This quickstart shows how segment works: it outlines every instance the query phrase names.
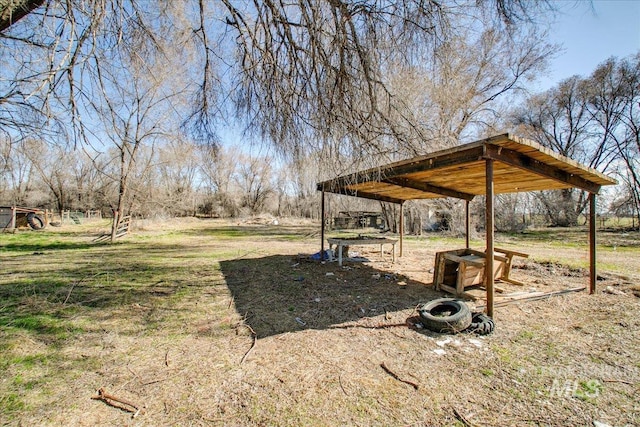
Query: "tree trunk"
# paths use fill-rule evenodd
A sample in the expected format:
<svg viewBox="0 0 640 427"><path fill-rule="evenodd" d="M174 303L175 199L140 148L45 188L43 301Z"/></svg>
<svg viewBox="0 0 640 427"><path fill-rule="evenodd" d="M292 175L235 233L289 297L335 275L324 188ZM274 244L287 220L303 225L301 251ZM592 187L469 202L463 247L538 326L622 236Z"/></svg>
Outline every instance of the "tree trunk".
<svg viewBox="0 0 640 427"><path fill-rule="evenodd" d="M119 185L118 200L116 208L114 212L114 219L112 224L111 237L111 243L115 242L118 227L119 227L120 220L124 215L124 208L125 198L127 191L127 181L129 170L131 168L127 168L125 164L125 149L121 150L120 176ZM134 149L132 156L136 153Z"/></svg>
<svg viewBox="0 0 640 427"><path fill-rule="evenodd" d="M8 28L19 20L27 15L45 3L45 0L4 0L0 2L0 32L1 32Z"/></svg>
<svg viewBox="0 0 640 427"><path fill-rule="evenodd" d="M390 203L384 202L380 202L383 216L387 225L387 229L393 233L397 233L398 231L397 209L397 205Z"/></svg>

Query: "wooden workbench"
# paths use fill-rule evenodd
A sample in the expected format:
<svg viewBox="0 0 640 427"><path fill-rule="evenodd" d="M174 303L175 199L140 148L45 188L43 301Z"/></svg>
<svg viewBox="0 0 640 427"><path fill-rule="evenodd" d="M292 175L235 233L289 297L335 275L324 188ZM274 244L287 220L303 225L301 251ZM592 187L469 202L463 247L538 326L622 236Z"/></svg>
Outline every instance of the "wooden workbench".
<svg viewBox="0 0 640 427"><path fill-rule="evenodd" d="M330 254L333 245L337 246L338 261L338 265L342 267L343 255L343 248L345 247L361 245L380 245L380 251L382 256L384 255L383 248L384 243L392 245L392 261L395 262L395 244L397 243L397 239L382 238L361 236L357 238L331 238L327 239L329 244ZM331 254L329 260L333 261Z"/></svg>

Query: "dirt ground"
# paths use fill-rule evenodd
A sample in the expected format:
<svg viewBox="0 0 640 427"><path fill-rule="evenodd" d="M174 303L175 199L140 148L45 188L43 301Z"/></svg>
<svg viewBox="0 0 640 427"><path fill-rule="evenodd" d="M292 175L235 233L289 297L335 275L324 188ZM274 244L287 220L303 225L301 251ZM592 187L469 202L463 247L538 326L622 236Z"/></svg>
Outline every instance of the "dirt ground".
<svg viewBox="0 0 640 427"><path fill-rule="evenodd" d="M97 228L50 230L48 240L32 245L19 233L0 245L2 304L0 312L3 375L0 384L2 425L234 426L267 425L290 426L493 426L640 425L640 240L637 235L601 235L605 250L601 250L598 293L574 292L547 299L504 303L507 299L588 285L588 270L561 260L587 258L583 233L539 239L499 236L498 245L532 254L528 259L516 258L512 275L525 286L497 283L496 331L489 336L440 334L413 326L417 305L447 295L431 287L435 253L461 243L439 235L405 239L402 257L393 262L373 247L352 247L367 262L321 263L306 257L319 250L320 240L316 224L282 220L258 219L234 223L192 220L138 223L134 233L115 245L92 245ZM125 402L95 400L101 386L106 393ZM485 304L480 300L467 302L473 308ZM35 328L26 319L41 319Z"/></svg>

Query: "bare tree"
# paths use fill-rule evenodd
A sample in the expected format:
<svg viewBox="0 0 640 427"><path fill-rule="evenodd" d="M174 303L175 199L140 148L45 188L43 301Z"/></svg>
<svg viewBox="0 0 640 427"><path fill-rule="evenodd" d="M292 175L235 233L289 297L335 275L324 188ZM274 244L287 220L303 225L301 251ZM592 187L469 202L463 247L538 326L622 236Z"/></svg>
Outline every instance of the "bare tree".
<svg viewBox="0 0 640 427"><path fill-rule="evenodd" d="M127 62L130 56L122 54L122 50L116 49L112 51L105 51L102 56L93 58L95 73L91 74L94 93L101 95L87 100L86 107L100 123L97 132L104 131L102 143L113 148L115 162L118 166L115 174L109 177L118 184L117 200L113 202L112 208L115 215L112 232L113 237L118 226L118 219L124 215L128 199L130 207L136 194L129 194L131 181L136 175L145 174L149 170L153 156L153 147L164 138L172 123L170 116L173 112L171 101L180 91L180 87L167 86L175 82L160 78L162 63L146 62L139 61L134 55L132 62ZM146 154L144 163L139 162L143 147L149 147L152 151Z"/></svg>
<svg viewBox="0 0 640 427"><path fill-rule="evenodd" d="M0 199L5 203L16 205L22 205L29 204L34 183L34 168L31 161L18 144L12 144L9 139L4 138L0 138L0 151L2 158L2 169L0 169Z"/></svg>
<svg viewBox="0 0 640 427"><path fill-rule="evenodd" d="M84 96L93 97L79 78L78 68L86 70L87 60L115 46L142 61L152 59L160 40L172 34L174 44L181 46L186 60L202 69L193 88L193 112L183 124L196 135L209 139L215 132L215 119L224 113L230 99L251 128L268 137L282 152L293 153L297 150L332 143L360 158L381 151L380 140L391 139L404 143L421 135L420 126L402 100L390 90L387 77L391 67L416 65L430 57L432 49L461 28L451 26L451 21L476 14L503 29L517 21L521 25L538 11L550 9L550 1L528 2L520 0L491 0L447 3L418 0L395 2L326 0L279 2L256 0L250 2L226 0L211 4L203 1L150 3L133 0L119 0L109 3L96 0L2 2L0 9L2 58L17 57L10 52L21 50L29 53L28 61L13 61L7 69L6 85L0 85L0 102L17 109L30 111L50 119L58 118L64 126L71 125L83 136L83 117L77 101ZM15 113L2 116L17 131L24 131L26 123L15 123ZM466 26L477 25L477 21L467 19ZM56 108L72 119L66 121Z"/></svg>
<svg viewBox="0 0 640 427"><path fill-rule="evenodd" d="M499 108L493 101L519 86L521 79L532 71L543 50L517 50L522 41L507 46L504 35L513 23L525 24L537 11L550 8L550 2L526 2L522 0L487 0L475 2L445 2L414 0L399 2L320 0L294 0L289 2L220 0L217 4L202 1L149 3L136 0L118 0L107 4L98 0L48 0L42 8L30 1L23 19L0 21L0 56L11 59L0 75L0 119L11 138L22 132L67 131L63 139L93 143L101 139L115 143L126 156L120 158L121 164L138 150L135 123L144 116L147 123L155 121L154 113L127 118L131 110L147 110L152 101L170 97L167 84L153 95L143 85L126 92L116 87L133 79L153 77L161 67L174 78L197 82L189 86L191 113L183 115L185 103L173 103L184 129L204 143L214 143L217 120L234 111L249 130L270 140L280 152L294 159L314 158L334 160L332 167L320 169L325 176L343 173L365 159L373 164L416 148L416 141L432 142L431 128L398 91L393 79L397 71L439 72L449 66L452 73L460 73L478 85L471 102L453 114L460 123L448 122L448 133L461 134L488 121L486 111ZM452 62L454 51L464 43L454 36L478 27L496 27L468 44L479 53ZM86 117L93 111L104 117L109 110L111 119L102 123L103 129L97 129ZM18 16L17 3L1 4L0 16ZM504 52L517 52L504 63L494 59ZM133 102L128 114L123 101L125 93ZM15 60L17 51L23 52L25 60ZM430 102L438 97L434 89ZM483 66L473 68L478 59Z"/></svg>
<svg viewBox="0 0 640 427"><path fill-rule="evenodd" d="M508 109L507 103L524 94L525 85L546 68L549 59L558 48L545 42L546 34L535 30L512 35L489 28L478 31L466 30L441 43L434 51L433 59L404 73L396 73L393 78L394 89L408 104L423 128L424 139L412 141L404 150L404 155L417 155L434 148L447 148L481 135L494 133L502 124L501 118Z"/></svg>
<svg viewBox="0 0 640 427"><path fill-rule="evenodd" d="M203 177L203 186L205 190L206 198L204 205L204 209L206 214L221 216L229 216L234 217L238 215L239 209L237 197L234 198L232 185L235 179L237 166L240 161L240 153L236 147L216 147L208 145L202 145L198 147L200 162L200 172Z"/></svg>
<svg viewBox="0 0 640 427"><path fill-rule="evenodd" d="M624 186L624 198L617 200L617 206L629 206L631 214L636 216L640 225L640 51L634 55L623 59L611 58L599 65L587 81L588 89L588 102L587 106L592 117L597 133L603 142L604 148L597 153L606 159L615 159L622 164L617 167L617 173Z"/></svg>
<svg viewBox="0 0 640 427"><path fill-rule="evenodd" d="M248 128L271 140L280 152L293 158L330 151L343 154L351 159L351 165L357 159L371 159L388 152L390 142L404 146L417 139L424 139L423 129L412 110L393 89L389 82L390 71L413 67L430 59L435 48L457 31L450 23L460 16L470 16L476 13L505 17L504 22L513 22L515 18L541 6L548 8L548 2L496 1L449 3L426 1L380 2L372 0L353 2L334 0L276 2L266 1L239 2L223 0L225 29L217 40L228 40L232 34L238 60L231 63L236 77L230 84L237 113L246 119ZM202 117L204 110L213 109L216 90L211 74L216 46L206 34L217 34L202 24L209 13L201 4L198 32L205 51L212 54L204 61L199 98L193 118ZM474 26L477 22L463 22L460 18L460 25Z"/></svg>
<svg viewBox="0 0 640 427"><path fill-rule="evenodd" d="M262 212L265 208L267 199L274 191L271 181L272 177L272 163L273 159L265 156L241 156L236 177L236 181L241 191L242 206L248 208L251 214L256 214Z"/></svg>
<svg viewBox="0 0 640 427"><path fill-rule="evenodd" d="M196 209L195 202L196 178L199 160L193 143L180 139L174 139L158 149L158 167L159 178L158 187L163 193L157 200L167 212L173 215L193 215Z"/></svg>
<svg viewBox="0 0 640 427"><path fill-rule="evenodd" d="M402 98L421 125L422 137L414 139L403 145L392 142L395 158L420 155L438 148L448 148L480 136L494 134L503 124L502 118L510 107L509 103L523 95L526 83L535 78L540 71L545 69L549 59L558 48L545 42L546 33L534 29L521 33L508 34L494 29L481 22L476 29L464 29L435 48L432 59L403 72L394 74L390 79L393 85L393 91ZM429 206L437 211L452 212L459 208L457 201L437 199L432 201L407 205L405 224L412 224L411 231L418 234L421 230L419 210ZM452 215L449 227L457 232L464 231L464 216ZM383 212L391 212L390 208L384 208Z"/></svg>
<svg viewBox="0 0 640 427"><path fill-rule="evenodd" d="M640 124L638 109L640 74L637 70L640 63L637 55L621 62L613 58L604 62L588 77L575 76L562 82L552 89L529 98L516 115L515 122L519 127L518 131L554 151L604 172L609 171L620 159L624 162L632 180L637 167L634 163L638 147L637 143ZM536 193L550 221L557 225L575 225L579 215L585 207L588 200L584 191L570 190Z"/></svg>
<svg viewBox="0 0 640 427"><path fill-rule="evenodd" d="M103 173L106 169L106 165L103 162L99 153L92 152L88 150L75 150L72 152L74 159L71 165L70 173L73 175L74 191L76 196L72 204L72 208L84 211L96 209L102 211L109 207L107 193L110 183L105 177Z"/></svg>
<svg viewBox="0 0 640 427"><path fill-rule="evenodd" d="M9 185L9 175L11 172L12 152L12 146L7 138L0 137L0 200L4 200L8 191Z"/></svg>
<svg viewBox="0 0 640 427"><path fill-rule="evenodd" d="M22 150L24 154L30 161L33 167L37 171L40 181L47 187L55 202L55 208L60 212L69 208L71 204L72 194L72 178L71 171L73 167L73 159L63 147L50 147L45 141L29 139L21 143Z"/></svg>
<svg viewBox="0 0 640 427"><path fill-rule="evenodd" d="M586 87L582 79L577 75L561 82L558 86L538 95L531 97L516 115L516 124L520 126L519 132L558 153L583 163L594 164L596 156L589 158L590 154L601 150L594 149L590 151L589 146L592 142L591 117L587 107ZM572 189L540 192L536 194L546 215L553 225L564 226L576 225L579 214L586 206L587 198L584 192Z"/></svg>
<svg viewBox="0 0 640 427"><path fill-rule="evenodd" d="M100 35L99 27L103 25L110 29L119 27L120 14L109 15L103 2L96 0L46 1L3 1L0 7L0 57L3 63L0 79L0 128L14 139L47 133L62 133L66 136L73 135L72 129L81 118L76 105L81 92L75 71L98 47L96 42Z"/></svg>

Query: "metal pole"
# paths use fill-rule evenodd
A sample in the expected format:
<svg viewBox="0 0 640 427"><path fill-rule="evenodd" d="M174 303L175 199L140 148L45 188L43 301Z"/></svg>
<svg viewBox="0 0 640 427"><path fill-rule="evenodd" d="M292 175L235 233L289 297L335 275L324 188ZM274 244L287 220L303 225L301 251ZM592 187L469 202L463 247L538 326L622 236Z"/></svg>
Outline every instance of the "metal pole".
<svg viewBox="0 0 640 427"><path fill-rule="evenodd" d="M590 192L589 197L590 206L589 223L589 244L590 266L590 279L589 294L594 294L596 290L597 273L596 268L596 195Z"/></svg>
<svg viewBox="0 0 640 427"><path fill-rule="evenodd" d="M493 178L494 164L492 159L486 159L486 205L485 215L486 225L486 253L485 276L486 296L487 302L486 309L488 317L493 317L494 313L494 277L493 273L494 255L494 185Z"/></svg>

